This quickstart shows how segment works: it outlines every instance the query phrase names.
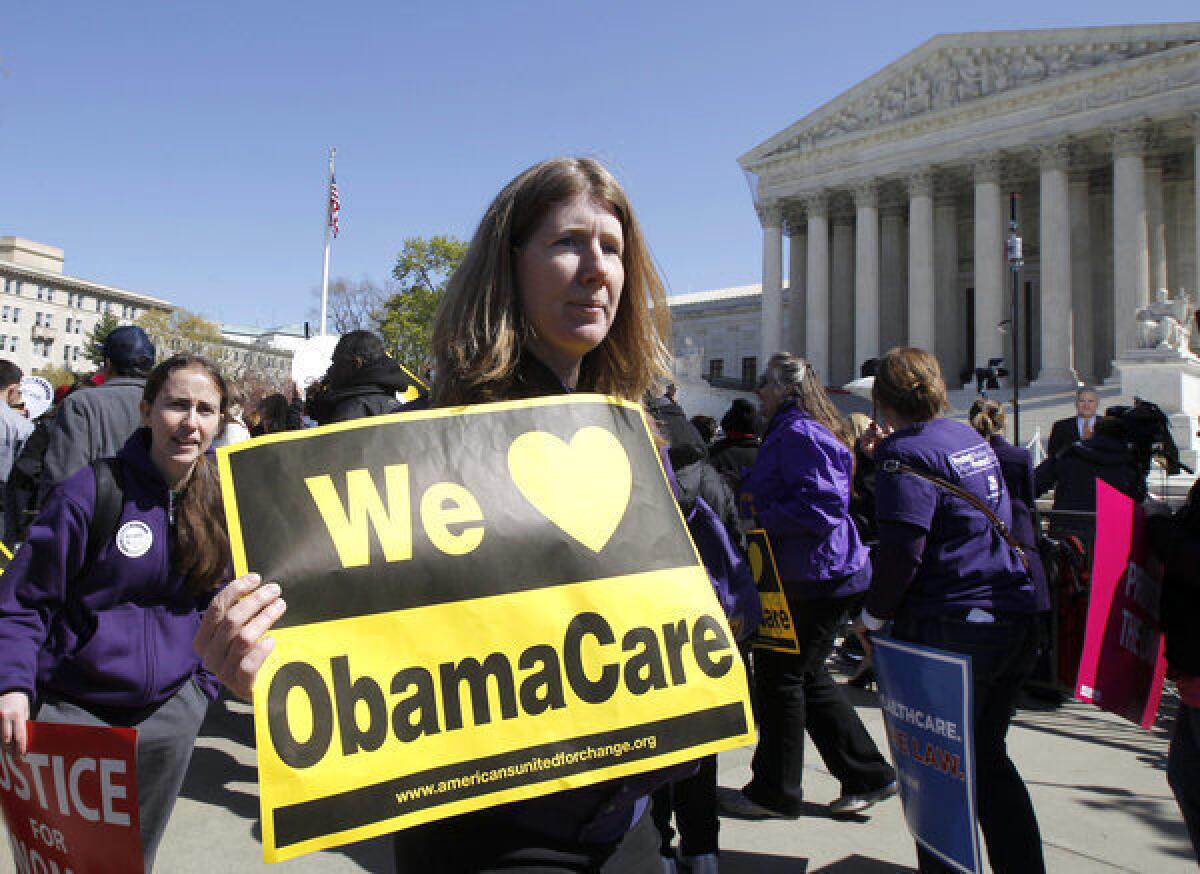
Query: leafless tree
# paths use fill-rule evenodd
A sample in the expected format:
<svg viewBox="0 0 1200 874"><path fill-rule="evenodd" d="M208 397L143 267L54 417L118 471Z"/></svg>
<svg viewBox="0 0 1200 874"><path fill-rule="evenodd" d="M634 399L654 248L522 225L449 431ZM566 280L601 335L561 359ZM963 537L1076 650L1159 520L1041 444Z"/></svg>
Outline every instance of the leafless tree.
<svg viewBox="0 0 1200 874"><path fill-rule="evenodd" d="M379 330L378 314L389 295L389 291L365 277L355 282L340 277L330 281L328 303L329 330L333 333L344 334L354 330ZM320 288L313 290L316 302L310 313L314 326L319 318Z"/></svg>

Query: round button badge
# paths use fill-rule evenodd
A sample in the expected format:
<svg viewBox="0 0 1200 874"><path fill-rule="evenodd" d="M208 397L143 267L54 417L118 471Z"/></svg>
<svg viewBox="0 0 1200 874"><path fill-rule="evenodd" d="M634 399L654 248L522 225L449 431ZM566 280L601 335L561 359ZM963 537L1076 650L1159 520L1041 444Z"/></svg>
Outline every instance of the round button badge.
<svg viewBox="0 0 1200 874"><path fill-rule="evenodd" d="M116 538L117 547L122 554L130 558L137 558L147 554L153 543L153 533L147 524L140 520L133 520L124 524L118 531Z"/></svg>

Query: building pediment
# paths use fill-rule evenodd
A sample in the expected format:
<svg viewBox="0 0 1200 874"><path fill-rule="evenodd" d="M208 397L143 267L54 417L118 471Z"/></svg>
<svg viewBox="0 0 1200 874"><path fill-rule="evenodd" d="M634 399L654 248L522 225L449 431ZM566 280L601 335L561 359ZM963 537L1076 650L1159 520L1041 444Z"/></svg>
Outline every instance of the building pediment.
<svg viewBox="0 0 1200 874"><path fill-rule="evenodd" d="M958 34L937 36L748 153L740 161L745 166L867 132L919 116L939 112L1015 90L1089 73L1200 42L1200 23Z"/></svg>

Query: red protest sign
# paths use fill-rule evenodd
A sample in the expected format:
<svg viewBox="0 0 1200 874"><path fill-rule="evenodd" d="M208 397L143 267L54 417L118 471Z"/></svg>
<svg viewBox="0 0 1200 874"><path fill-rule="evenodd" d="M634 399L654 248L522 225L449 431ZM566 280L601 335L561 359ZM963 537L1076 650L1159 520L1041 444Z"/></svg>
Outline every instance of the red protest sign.
<svg viewBox="0 0 1200 874"><path fill-rule="evenodd" d="M132 874L143 871L136 787L136 730L130 729L29 722L29 750L24 757L9 751L0 752L0 804L9 833L17 871L50 874Z"/></svg>
<svg viewBox="0 0 1200 874"><path fill-rule="evenodd" d="M1153 724L1161 695L1166 666L1159 616L1161 582L1148 566L1143 507L1098 478L1096 532L1091 589L1084 642L1075 696L1148 728Z"/></svg>

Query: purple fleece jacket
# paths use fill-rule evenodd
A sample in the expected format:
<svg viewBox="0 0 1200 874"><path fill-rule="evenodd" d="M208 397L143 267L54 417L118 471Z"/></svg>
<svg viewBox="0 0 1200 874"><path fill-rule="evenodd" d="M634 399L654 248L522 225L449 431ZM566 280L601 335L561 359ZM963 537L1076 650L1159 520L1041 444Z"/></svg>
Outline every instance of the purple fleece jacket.
<svg viewBox="0 0 1200 874"><path fill-rule="evenodd" d="M95 504L95 477L90 467L83 468L54 487L22 546L0 579L0 692L22 690L35 699L47 691L82 705L137 709L166 699L193 676L210 699L217 696L217 680L201 667L192 642L209 597L196 598L170 566L174 540L169 519L170 491L149 456L149 429L136 430L120 451L117 475L125 496L115 538L101 548L91 572L77 579L84 563L89 523Z"/></svg>
<svg viewBox="0 0 1200 874"><path fill-rule="evenodd" d="M769 536L782 581L804 598L823 598L852 595L866 590L870 581L870 557L848 512L854 461L852 452L812 417L790 403L773 415L753 466L742 481L742 489L752 501L755 516Z"/></svg>

